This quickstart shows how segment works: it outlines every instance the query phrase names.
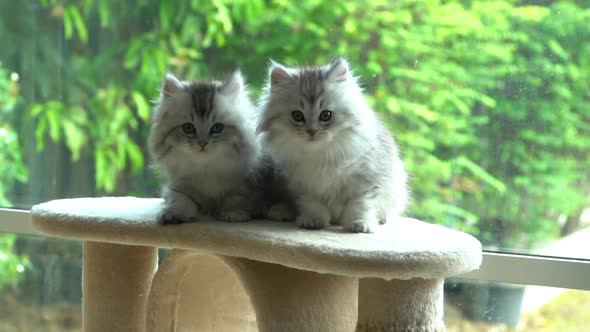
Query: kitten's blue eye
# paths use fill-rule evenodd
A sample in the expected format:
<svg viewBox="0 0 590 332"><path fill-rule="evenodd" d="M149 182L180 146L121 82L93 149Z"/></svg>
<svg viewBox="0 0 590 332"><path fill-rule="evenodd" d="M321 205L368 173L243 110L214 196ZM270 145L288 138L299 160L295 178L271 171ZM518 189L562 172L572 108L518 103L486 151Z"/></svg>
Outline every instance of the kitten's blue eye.
<svg viewBox="0 0 590 332"><path fill-rule="evenodd" d="M303 122L305 118L304 114L300 111L296 110L294 111L292 111L291 114L292 117L295 122Z"/></svg>
<svg viewBox="0 0 590 332"><path fill-rule="evenodd" d="M187 135L194 135L196 131L194 125L191 123L184 123L182 126L182 128L183 132Z"/></svg>
<svg viewBox="0 0 590 332"><path fill-rule="evenodd" d="M211 134L218 134L222 132L224 128L224 124L222 123L216 123L211 126L210 131Z"/></svg>
<svg viewBox="0 0 590 332"><path fill-rule="evenodd" d="M320 113L319 120L325 122L329 121L332 117L332 112L328 110L324 110Z"/></svg>

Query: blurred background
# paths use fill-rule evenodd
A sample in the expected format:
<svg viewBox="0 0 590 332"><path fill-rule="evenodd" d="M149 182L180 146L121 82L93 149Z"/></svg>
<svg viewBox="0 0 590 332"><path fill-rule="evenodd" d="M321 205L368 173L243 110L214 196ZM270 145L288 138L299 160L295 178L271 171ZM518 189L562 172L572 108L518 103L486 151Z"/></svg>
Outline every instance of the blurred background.
<svg viewBox="0 0 590 332"><path fill-rule="evenodd" d="M254 99L265 82L269 58L291 65L325 63L339 54L348 58L372 106L382 117L398 141L410 176L414 199L408 215L476 235L489 250L590 259L590 42L590 1L506 1L378 0L365 1L201 0L151 0L0 1L0 207L27 209L37 203L57 198L110 195L159 196L158 179L150 165L146 145L151 110L166 70L186 79L218 78L239 66L245 73ZM80 243L45 238L0 234L0 331L54 331L80 330ZM499 285L470 284L459 280L446 286L449 298L455 299L458 314L448 316L464 325L450 325L449 331L499 331L498 326L526 331L542 331L537 319L521 319L526 296L524 287L504 287L514 290L504 302L494 302L507 291ZM590 312L590 297L587 292L561 293L576 299L561 301ZM509 314L492 311L508 303L518 304ZM584 331L572 325L546 331ZM464 323L478 320L494 321L493 325Z"/></svg>

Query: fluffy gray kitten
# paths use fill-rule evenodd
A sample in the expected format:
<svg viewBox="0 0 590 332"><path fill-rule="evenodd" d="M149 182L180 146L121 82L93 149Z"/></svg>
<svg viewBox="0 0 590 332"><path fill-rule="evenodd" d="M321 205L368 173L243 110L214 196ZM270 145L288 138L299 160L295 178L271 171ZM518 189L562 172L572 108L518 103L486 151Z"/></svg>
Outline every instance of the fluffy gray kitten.
<svg viewBox="0 0 590 332"><path fill-rule="evenodd" d="M218 218L227 221L246 221L262 213L267 209L265 194L272 190L273 171L272 166L262 154L255 133L255 108L251 105L242 74L237 70L225 82L211 81L201 81L183 82L168 73L165 79L159 100L154 111L148 145L154 161L163 171L166 179L163 189L165 208L159 221L164 224L178 223L210 217ZM275 217L282 220L286 217L280 215Z"/></svg>
<svg viewBox="0 0 590 332"><path fill-rule="evenodd" d="M273 62L269 71L269 82L260 105L262 113L257 130L262 136L262 145L282 166L298 210L296 221L301 228L319 229L332 224L341 224L346 230L354 232L373 232L379 223L386 223L386 218L401 215L408 202L407 177L396 144L388 131L368 105L346 60L340 58L324 66L312 68L289 68Z"/></svg>

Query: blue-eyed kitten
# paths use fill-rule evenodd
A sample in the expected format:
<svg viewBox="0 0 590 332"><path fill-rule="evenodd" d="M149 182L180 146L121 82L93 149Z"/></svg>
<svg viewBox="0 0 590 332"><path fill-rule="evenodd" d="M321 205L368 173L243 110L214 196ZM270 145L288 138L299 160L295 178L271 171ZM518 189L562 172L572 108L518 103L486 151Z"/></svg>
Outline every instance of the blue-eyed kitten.
<svg viewBox="0 0 590 332"><path fill-rule="evenodd" d="M262 154L255 133L255 109L250 101L243 77L237 70L225 82L213 81L202 81L182 82L172 75L168 74L163 85L160 97L154 111L148 145L154 161L163 171L165 178L163 189L165 207L159 221L164 224L172 224L213 217L227 221L246 221L264 212L268 207L263 196L269 190L265 181L272 180L272 166Z"/></svg>
<svg viewBox="0 0 590 332"><path fill-rule="evenodd" d="M353 232L373 232L379 223L385 223L388 217L400 216L408 202L407 177L396 144L387 129L368 105L359 86L346 61L340 57L326 66L310 68L289 68L273 62L269 71L269 81L260 105L262 114L256 131L261 134L263 149L268 151L281 164L298 211L297 224L302 228L317 229L333 224L341 224L347 230Z"/></svg>

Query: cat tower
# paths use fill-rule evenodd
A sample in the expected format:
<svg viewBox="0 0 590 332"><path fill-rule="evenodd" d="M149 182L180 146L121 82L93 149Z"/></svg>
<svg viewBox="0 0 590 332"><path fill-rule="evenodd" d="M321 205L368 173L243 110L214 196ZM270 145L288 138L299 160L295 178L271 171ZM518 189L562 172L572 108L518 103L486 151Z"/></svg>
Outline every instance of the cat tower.
<svg viewBox="0 0 590 332"><path fill-rule="evenodd" d="M268 332L444 332L443 311L443 281L445 277L470 271L479 267L481 260L481 244L472 236L440 226L402 217L381 227L373 234L348 234L336 227L320 231L303 230L290 223L255 221L245 223L201 222L170 226L157 225L156 218L163 205L162 200L128 197L88 198L56 200L34 206L32 210L32 224L39 231L49 235L83 241L83 327L85 332L125 331ZM158 267L158 248L172 249Z"/></svg>

